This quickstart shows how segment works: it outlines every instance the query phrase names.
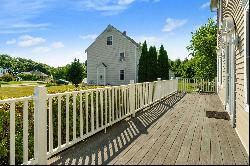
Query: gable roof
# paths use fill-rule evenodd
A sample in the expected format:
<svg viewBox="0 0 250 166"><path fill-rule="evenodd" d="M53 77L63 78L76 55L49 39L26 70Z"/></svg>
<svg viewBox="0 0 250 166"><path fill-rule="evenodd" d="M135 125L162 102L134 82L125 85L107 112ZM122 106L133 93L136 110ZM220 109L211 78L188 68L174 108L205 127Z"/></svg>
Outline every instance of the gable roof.
<svg viewBox="0 0 250 166"><path fill-rule="evenodd" d="M96 39L100 37L103 33L111 29L112 29L119 33L127 39L137 47L140 47L140 44L139 44L133 40L133 39L126 35L126 33L123 33L119 30L110 24L107 26L107 27ZM96 40L85 50L86 53L87 51L96 41Z"/></svg>

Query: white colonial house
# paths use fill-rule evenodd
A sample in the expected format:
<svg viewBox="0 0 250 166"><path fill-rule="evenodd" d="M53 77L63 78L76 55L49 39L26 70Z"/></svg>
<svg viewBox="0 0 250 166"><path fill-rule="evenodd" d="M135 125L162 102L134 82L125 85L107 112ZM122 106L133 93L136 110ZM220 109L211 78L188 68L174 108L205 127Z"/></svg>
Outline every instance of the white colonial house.
<svg viewBox="0 0 250 166"><path fill-rule="evenodd" d="M117 29L111 25L108 26L85 51L87 54L87 83L95 85L120 85L129 84L131 79L138 83L138 68L139 60L141 53L141 49L140 44L137 43L132 39L126 35L126 31L122 32Z"/></svg>

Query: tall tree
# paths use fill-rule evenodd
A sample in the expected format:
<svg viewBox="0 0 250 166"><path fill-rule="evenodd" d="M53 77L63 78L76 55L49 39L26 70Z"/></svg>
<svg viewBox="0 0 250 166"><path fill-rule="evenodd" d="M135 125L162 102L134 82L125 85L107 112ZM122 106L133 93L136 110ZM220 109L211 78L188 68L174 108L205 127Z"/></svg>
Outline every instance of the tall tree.
<svg viewBox="0 0 250 166"><path fill-rule="evenodd" d="M153 71L152 74L153 72L153 76L152 79L153 77L152 81L156 81L157 79L157 72L158 74L157 70L158 56L157 51L155 46L152 48L154 49L153 54L152 63L151 63L153 67Z"/></svg>
<svg viewBox="0 0 250 166"><path fill-rule="evenodd" d="M147 78L147 59L148 53L147 44L145 40L142 46L142 51L141 56L139 60L138 78L138 81L141 82L145 82Z"/></svg>
<svg viewBox="0 0 250 166"><path fill-rule="evenodd" d="M159 51L158 64L158 77L162 78L160 79L168 80L169 78L169 67L168 58L167 51L165 50L163 45L162 44Z"/></svg>
<svg viewBox="0 0 250 166"><path fill-rule="evenodd" d="M194 77L198 78L211 79L215 78L217 73L216 70L216 56L217 36L217 26L215 22L211 19L209 19L207 24L204 25L199 28L196 32L192 33L192 38L190 42L190 44L187 48L190 53L192 57L191 61L193 61L194 70L195 72Z"/></svg>
<svg viewBox="0 0 250 166"><path fill-rule="evenodd" d="M75 58L74 60L68 68L67 73L67 79L72 82L75 86L76 87L78 87L78 84L81 83L84 77L84 70L83 65L78 61L80 60Z"/></svg>

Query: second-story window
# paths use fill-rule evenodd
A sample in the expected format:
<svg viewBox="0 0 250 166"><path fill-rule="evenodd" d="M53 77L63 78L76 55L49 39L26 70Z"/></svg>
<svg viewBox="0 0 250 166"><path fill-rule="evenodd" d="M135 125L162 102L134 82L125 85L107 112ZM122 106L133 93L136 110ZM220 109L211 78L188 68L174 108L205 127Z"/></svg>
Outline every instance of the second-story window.
<svg viewBox="0 0 250 166"><path fill-rule="evenodd" d="M107 45L112 45L113 40L112 36L108 36L110 37L107 37Z"/></svg>
<svg viewBox="0 0 250 166"><path fill-rule="evenodd" d="M126 53L122 52L120 54L120 62L125 61L125 54Z"/></svg>

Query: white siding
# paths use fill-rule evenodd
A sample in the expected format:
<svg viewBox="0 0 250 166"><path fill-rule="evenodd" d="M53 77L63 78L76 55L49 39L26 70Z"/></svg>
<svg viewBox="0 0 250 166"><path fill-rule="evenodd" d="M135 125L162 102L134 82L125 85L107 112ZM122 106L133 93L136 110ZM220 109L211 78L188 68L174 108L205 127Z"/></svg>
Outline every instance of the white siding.
<svg viewBox="0 0 250 166"><path fill-rule="evenodd" d="M244 62L245 61L244 56L245 52L244 47L245 45L244 40L245 36L244 27L244 10L240 5L240 0L234 0L228 1L228 3L226 6L226 0L223 0L223 7L222 14L223 18L225 18L229 16L233 17L234 20L236 25L236 34L238 34L240 38L239 47L236 48L235 65L235 74L236 78L235 83L236 91L235 89L235 94L236 100L235 98L236 110L236 130L239 135L241 139L243 144L248 152L249 152L249 114L245 109L245 104L246 98L245 100L244 81L244 76L245 72L244 67L245 69ZM222 85L219 85L219 91L218 93L224 105L225 103L225 83L226 65L225 58L222 58L222 66L220 70L222 70ZM221 45L220 46L221 39L221 35L218 31L218 46L220 49Z"/></svg>
<svg viewBox="0 0 250 166"><path fill-rule="evenodd" d="M97 84L97 65L102 62L107 65L106 72L106 82L115 85L129 84L130 80L135 80L136 76L136 63L138 64L139 60L138 56L135 63L135 52L137 56L141 53L139 53L139 49L129 40L119 32L112 28L111 31L106 31L99 36L96 40L87 50L87 77L88 83L94 82L92 83ZM107 36L113 36L113 45L107 45ZM125 70L125 80L123 81L120 80L120 70ZM120 52L125 52L125 61L120 62Z"/></svg>

